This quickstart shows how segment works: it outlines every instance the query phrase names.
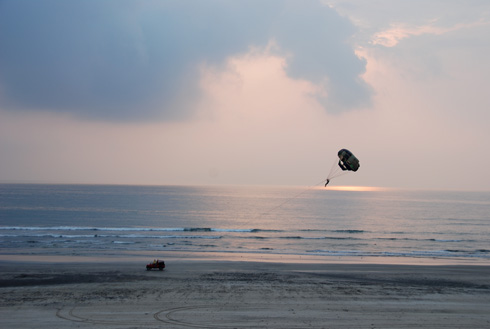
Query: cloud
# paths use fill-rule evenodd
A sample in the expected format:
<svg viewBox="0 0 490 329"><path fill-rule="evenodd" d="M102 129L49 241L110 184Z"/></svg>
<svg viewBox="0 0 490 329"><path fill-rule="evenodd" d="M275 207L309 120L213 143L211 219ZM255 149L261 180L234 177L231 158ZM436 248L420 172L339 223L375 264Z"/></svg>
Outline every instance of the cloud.
<svg viewBox="0 0 490 329"><path fill-rule="evenodd" d="M209 97L199 105L205 115L199 119L182 122L118 122L82 121L72 117L55 113L36 113L0 112L0 155L3 160L0 170L0 182L77 183L114 184L282 184L314 184L325 178L341 147L350 147L362 154L359 144L361 132L350 116L326 116L320 105L307 95L316 88L313 84L305 81L289 78L285 70L286 62L284 58L259 51L229 58L222 69L203 69L203 90ZM370 111L350 111L367 115ZM353 130L345 135L346 126ZM365 118L359 124L364 126Z"/></svg>
<svg viewBox="0 0 490 329"><path fill-rule="evenodd" d="M370 90L360 78L365 69L365 62L356 56L348 41L356 29L348 20L339 16L333 9L313 1L234 1L214 0L193 2L181 1L97 1L93 0L69 2L57 0L35 1L19 1L7 0L0 2L0 108L12 111L47 111L67 114L92 120L118 121L181 120L192 115L196 102L202 97L200 69L203 65L220 68L232 56L246 53L253 47L267 47L272 41L277 45L276 52L287 59L287 73L291 78L311 81L324 91L315 95L328 112L338 112L369 104Z"/></svg>
<svg viewBox="0 0 490 329"><path fill-rule="evenodd" d="M328 7L317 5L313 2L293 2L282 11L280 16L273 28L273 34L282 50L292 51L287 68L288 75L294 78L305 79L323 87L326 96L317 95L319 100L329 112L339 112L346 109L350 109L369 105L370 89L359 77L364 73L366 64L364 60L356 56L352 46L348 42L356 30L350 22Z"/></svg>
<svg viewBox="0 0 490 329"><path fill-rule="evenodd" d="M395 24L389 29L379 32L374 35L372 43L375 45L381 45L387 47L394 47L403 39L413 36L428 35L441 35L463 29L471 29L477 27L488 25L490 24L490 22L481 19L476 22L470 23L461 23L448 27L442 27L434 25L436 22L426 25L413 27L402 24Z"/></svg>

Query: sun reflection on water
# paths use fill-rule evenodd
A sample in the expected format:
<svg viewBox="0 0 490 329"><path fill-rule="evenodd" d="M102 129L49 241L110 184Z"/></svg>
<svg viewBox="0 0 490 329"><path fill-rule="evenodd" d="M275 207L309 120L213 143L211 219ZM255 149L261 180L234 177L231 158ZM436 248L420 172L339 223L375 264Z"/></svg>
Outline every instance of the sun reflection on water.
<svg viewBox="0 0 490 329"><path fill-rule="evenodd" d="M361 191L365 192L366 191L385 191L389 189L381 187L363 186L328 186L327 188L331 190L344 191Z"/></svg>

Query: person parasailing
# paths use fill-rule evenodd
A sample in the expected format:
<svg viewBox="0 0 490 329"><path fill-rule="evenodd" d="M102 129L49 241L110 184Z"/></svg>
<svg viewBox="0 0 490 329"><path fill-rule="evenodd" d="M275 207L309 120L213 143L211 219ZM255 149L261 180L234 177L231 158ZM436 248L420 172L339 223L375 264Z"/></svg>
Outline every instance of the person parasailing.
<svg viewBox="0 0 490 329"><path fill-rule="evenodd" d="M340 149L337 154L339 159L336 167L335 161L328 176L325 183L325 188L329 184L332 179L345 174L351 171L356 172L360 166L359 161L356 156L354 156L352 152L346 149Z"/></svg>

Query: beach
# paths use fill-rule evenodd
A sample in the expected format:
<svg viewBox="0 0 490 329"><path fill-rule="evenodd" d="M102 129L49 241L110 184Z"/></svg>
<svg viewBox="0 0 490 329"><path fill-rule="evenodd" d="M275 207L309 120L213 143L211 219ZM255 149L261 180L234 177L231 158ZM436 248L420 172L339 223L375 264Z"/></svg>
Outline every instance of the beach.
<svg viewBox="0 0 490 329"><path fill-rule="evenodd" d="M173 257L166 259L166 270L146 271L143 258L106 261L72 260L35 262L27 258L23 261L1 260L0 273L0 328L142 328L416 328L490 328L490 266L478 265L379 264L364 262L293 262L289 260L239 260L199 259Z"/></svg>

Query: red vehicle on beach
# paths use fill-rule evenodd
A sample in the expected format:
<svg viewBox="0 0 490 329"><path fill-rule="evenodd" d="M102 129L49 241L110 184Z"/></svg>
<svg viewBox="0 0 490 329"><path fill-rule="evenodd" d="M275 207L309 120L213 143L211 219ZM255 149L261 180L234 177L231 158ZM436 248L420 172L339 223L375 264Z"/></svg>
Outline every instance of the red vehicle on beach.
<svg viewBox="0 0 490 329"><path fill-rule="evenodd" d="M160 260L154 260L153 262L146 265L147 272L153 269L157 269L161 271L165 268L165 262Z"/></svg>

